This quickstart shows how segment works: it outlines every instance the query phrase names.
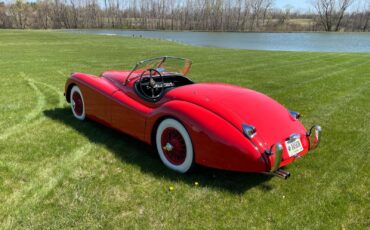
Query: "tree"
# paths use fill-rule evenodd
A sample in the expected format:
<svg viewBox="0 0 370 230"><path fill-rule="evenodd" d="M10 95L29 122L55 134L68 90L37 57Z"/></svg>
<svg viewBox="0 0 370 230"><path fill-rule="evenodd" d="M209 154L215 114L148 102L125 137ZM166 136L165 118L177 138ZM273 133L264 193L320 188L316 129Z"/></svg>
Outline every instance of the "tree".
<svg viewBox="0 0 370 230"><path fill-rule="evenodd" d="M52 28L119 28L138 29L193 30L216 31L289 31L315 30L336 31L340 30L351 31L368 31L370 26L370 0L313 0L314 12L310 11L301 12L295 11L288 7L284 9L273 8L275 0L0 0L0 28L41 28L45 29ZM304 23L294 23L294 19L303 19ZM349 10L347 9L356 1L357 8L353 7ZM304 24L308 21L310 25Z"/></svg>
<svg viewBox="0 0 370 230"><path fill-rule="evenodd" d="M11 13L14 17L18 28L25 28L25 24L26 18L25 14L26 8L26 4L22 1L24 0L16 0L16 2L15 3L11 5L10 10Z"/></svg>
<svg viewBox="0 0 370 230"><path fill-rule="evenodd" d="M342 21L346 11L350 5L355 1L353 0L314 0L312 3L319 16L321 24L322 24L326 32L327 31L332 31L334 26L334 31L339 31Z"/></svg>
<svg viewBox="0 0 370 230"><path fill-rule="evenodd" d="M250 0L251 4L252 14L252 20L250 25L250 29L253 30L254 30L255 27L260 28L260 24L262 21L262 26L265 26L265 22L267 17L267 14L272 6L274 1L272 0Z"/></svg>
<svg viewBox="0 0 370 230"><path fill-rule="evenodd" d="M50 16L50 2L47 0L39 0L41 1L37 1L36 10L37 14L36 23L37 23L36 27L45 29L49 28L50 24L49 20Z"/></svg>
<svg viewBox="0 0 370 230"><path fill-rule="evenodd" d="M368 2L367 9L364 14L364 23L362 27L362 31L364 32L368 29L370 21L370 2Z"/></svg>
<svg viewBox="0 0 370 230"><path fill-rule="evenodd" d="M0 2L0 28L4 28L5 27L6 15L5 11L6 11L5 3L4 2Z"/></svg>

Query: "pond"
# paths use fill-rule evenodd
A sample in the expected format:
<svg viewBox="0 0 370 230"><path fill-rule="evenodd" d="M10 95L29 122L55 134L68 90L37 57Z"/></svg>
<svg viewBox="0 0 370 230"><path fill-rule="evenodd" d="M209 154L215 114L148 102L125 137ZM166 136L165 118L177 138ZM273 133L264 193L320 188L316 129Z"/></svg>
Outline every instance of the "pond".
<svg viewBox="0 0 370 230"><path fill-rule="evenodd" d="M339 52L370 52L370 33L315 33L311 32L303 33L249 33L227 32L180 32L158 31L119 30L63 30L69 32L95 34L109 35L130 36L163 39L188 44L198 46L242 49L259 50L301 51Z"/></svg>

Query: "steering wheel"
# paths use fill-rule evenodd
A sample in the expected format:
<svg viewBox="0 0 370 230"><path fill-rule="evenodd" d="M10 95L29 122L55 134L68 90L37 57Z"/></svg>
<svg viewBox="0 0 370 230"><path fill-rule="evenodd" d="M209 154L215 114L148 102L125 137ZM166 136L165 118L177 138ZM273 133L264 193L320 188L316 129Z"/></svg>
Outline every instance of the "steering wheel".
<svg viewBox="0 0 370 230"><path fill-rule="evenodd" d="M158 70L154 69L151 68L144 71L141 75L139 79L139 86L141 91L143 95L149 99L154 100L154 101L162 96L164 92L164 81L163 77ZM155 78L160 80L158 81L154 80L153 77L157 77ZM149 72L149 74L145 73Z"/></svg>

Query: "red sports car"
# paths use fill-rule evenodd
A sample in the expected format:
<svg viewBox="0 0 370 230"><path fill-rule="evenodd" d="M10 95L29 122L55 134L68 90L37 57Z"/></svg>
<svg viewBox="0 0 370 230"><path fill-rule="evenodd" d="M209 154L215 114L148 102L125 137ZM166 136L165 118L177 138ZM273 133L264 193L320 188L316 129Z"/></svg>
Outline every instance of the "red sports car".
<svg viewBox="0 0 370 230"><path fill-rule="evenodd" d="M103 72L100 77L82 73L73 73L66 83L65 88L65 95L67 100L71 105L73 114L78 120L91 119L123 132L155 147L164 165L173 170L183 173L187 172L195 163L201 165L220 169L247 172L270 173L285 178L289 177L290 173L280 169L319 145L321 126L315 125L308 132L298 119L301 114L288 110L280 104L266 95L252 90L231 85L215 83L196 83L186 77L191 67L192 60L166 56L142 61L136 64L133 70L114 70Z"/></svg>

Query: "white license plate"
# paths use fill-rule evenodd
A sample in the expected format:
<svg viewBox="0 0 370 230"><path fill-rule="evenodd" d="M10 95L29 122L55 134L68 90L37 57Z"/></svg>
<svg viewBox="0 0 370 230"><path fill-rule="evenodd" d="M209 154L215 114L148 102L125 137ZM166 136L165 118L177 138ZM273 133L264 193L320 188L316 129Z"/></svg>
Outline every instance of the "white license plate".
<svg viewBox="0 0 370 230"><path fill-rule="evenodd" d="M300 139L296 139L292 141L290 140L285 142L286 147L288 152L289 157L295 156L296 155L303 150L303 147L301 143Z"/></svg>

